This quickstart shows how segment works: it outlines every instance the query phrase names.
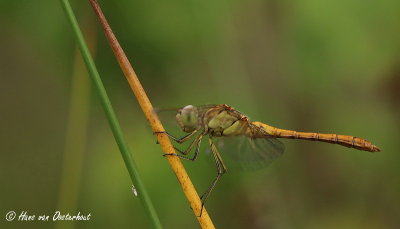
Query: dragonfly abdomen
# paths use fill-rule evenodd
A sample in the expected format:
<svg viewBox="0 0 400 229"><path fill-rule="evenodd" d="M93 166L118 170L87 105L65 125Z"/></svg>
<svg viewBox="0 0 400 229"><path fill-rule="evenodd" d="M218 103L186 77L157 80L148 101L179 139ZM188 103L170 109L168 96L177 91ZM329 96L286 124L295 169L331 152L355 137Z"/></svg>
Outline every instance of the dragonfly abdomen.
<svg viewBox="0 0 400 229"><path fill-rule="evenodd" d="M374 145L370 142L364 139L352 136L333 134L327 134L308 132L299 132L291 130L287 130L274 127L258 122L251 123L260 127L265 131L267 135L279 138L283 138L300 139L318 141L336 144L365 151L376 152L381 151L378 147ZM263 137L261 136L255 136L258 137Z"/></svg>

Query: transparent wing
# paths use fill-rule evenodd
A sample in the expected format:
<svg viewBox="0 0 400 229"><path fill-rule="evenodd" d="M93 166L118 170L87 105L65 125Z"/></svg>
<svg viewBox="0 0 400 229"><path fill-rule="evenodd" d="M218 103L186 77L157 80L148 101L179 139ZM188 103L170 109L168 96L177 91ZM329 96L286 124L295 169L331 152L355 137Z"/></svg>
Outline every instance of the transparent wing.
<svg viewBox="0 0 400 229"><path fill-rule="evenodd" d="M179 109L183 108L181 107L155 107L153 110L157 115L161 121L167 131L174 135L182 135L182 133L176 121L176 115ZM196 106L199 112L202 113L206 112L209 109L219 105L212 104L208 104L206 105L202 105Z"/></svg>
<svg viewBox="0 0 400 229"><path fill-rule="evenodd" d="M196 106L198 110L207 110L214 107L218 106L218 104L207 104L203 105L198 105Z"/></svg>
<svg viewBox="0 0 400 229"><path fill-rule="evenodd" d="M231 165L235 167L240 167L245 170L255 170L263 168L269 165L270 163L283 154L284 150L284 144L277 139L273 138L258 138L254 139L243 136L237 136L231 137L215 138L216 142L216 146L221 153L224 161Z"/></svg>
<svg viewBox="0 0 400 229"><path fill-rule="evenodd" d="M156 113L164 127L169 133L175 136L183 135L181 131L176 122L176 118L175 117L177 113L177 111L181 108L177 107L165 108L159 108L157 107L152 111Z"/></svg>

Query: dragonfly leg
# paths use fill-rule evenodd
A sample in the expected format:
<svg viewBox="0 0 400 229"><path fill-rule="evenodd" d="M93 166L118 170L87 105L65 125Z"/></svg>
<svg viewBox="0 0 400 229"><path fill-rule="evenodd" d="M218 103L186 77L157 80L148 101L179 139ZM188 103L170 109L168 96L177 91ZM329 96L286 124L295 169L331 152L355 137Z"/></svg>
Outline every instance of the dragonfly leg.
<svg viewBox="0 0 400 229"><path fill-rule="evenodd" d="M204 135L205 134L201 134L195 138L190 145L185 151L181 151L181 150L175 147L174 147L176 151L184 155L174 154L176 153L168 154L164 154L164 156L168 155L172 155L177 156L183 159L187 160L194 161L197 159L198 153L199 152L202 139L202 138ZM196 149L194 154L193 157L190 157L186 156L193 148L196 144Z"/></svg>
<svg viewBox="0 0 400 229"><path fill-rule="evenodd" d="M210 194L216 185L219 180L222 176L222 175L226 173L227 169L223 161L221 156L214 143L212 141L210 137L209 139L209 143L211 147L212 152L214 157L217 169L217 175L214 180L205 192L206 193L202 194L200 198L202 202L202 206L200 214L199 218L201 216L204 205Z"/></svg>
<svg viewBox="0 0 400 229"><path fill-rule="evenodd" d="M198 130L194 130L194 131L180 138L178 138L168 133L167 131L153 132L154 134L158 134L162 133L166 134L172 139L176 142L180 144L183 143L188 140L196 134Z"/></svg>
<svg viewBox="0 0 400 229"><path fill-rule="evenodd" d="M174 154L177 156L181 158L186 160L195 161L197 158L200 148L203 135L199 135L198 138L197 144L196 145L196 149L194 153L193 157L189 157L183 155L186 155L193 149L194 143L192 147L189 146L183 153L180 149L175 148L179 153L184 154L182 155Z"/></svg>

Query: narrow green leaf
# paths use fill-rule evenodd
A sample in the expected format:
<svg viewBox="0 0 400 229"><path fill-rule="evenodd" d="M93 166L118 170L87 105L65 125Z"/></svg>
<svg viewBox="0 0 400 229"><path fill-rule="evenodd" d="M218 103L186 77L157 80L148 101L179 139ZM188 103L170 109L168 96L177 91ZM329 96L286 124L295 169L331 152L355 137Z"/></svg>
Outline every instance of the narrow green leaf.
<svg viewBox="0 0 400 229"><path fill-rule="evenodd" d="M148 216L154 228L162 228L161 224L154 208L138 172L135 162L130 153L118 121L98 72L84 40L83 36L68 0L61 0L61 3L69 22L71 25L80 50L95 88L100 98L100 101L104 109L105 113L118 146L130 176L138 195L138 197L141 201Z"/></svg>

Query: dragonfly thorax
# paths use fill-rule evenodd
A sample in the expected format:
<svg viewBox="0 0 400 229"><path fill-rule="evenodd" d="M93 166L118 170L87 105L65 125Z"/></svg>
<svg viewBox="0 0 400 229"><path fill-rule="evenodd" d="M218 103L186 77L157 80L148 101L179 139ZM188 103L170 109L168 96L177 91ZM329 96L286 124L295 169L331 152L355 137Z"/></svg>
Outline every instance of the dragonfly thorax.
<svg viewBox="0 0 400 229"><path fill-rule="evenodd" d="M185 132L191 132L197 129L198 129L199 124L198 123L198 111L196 107L191 105L188 105L178 110L176 117L177 122L181 129Z"/></svg>

